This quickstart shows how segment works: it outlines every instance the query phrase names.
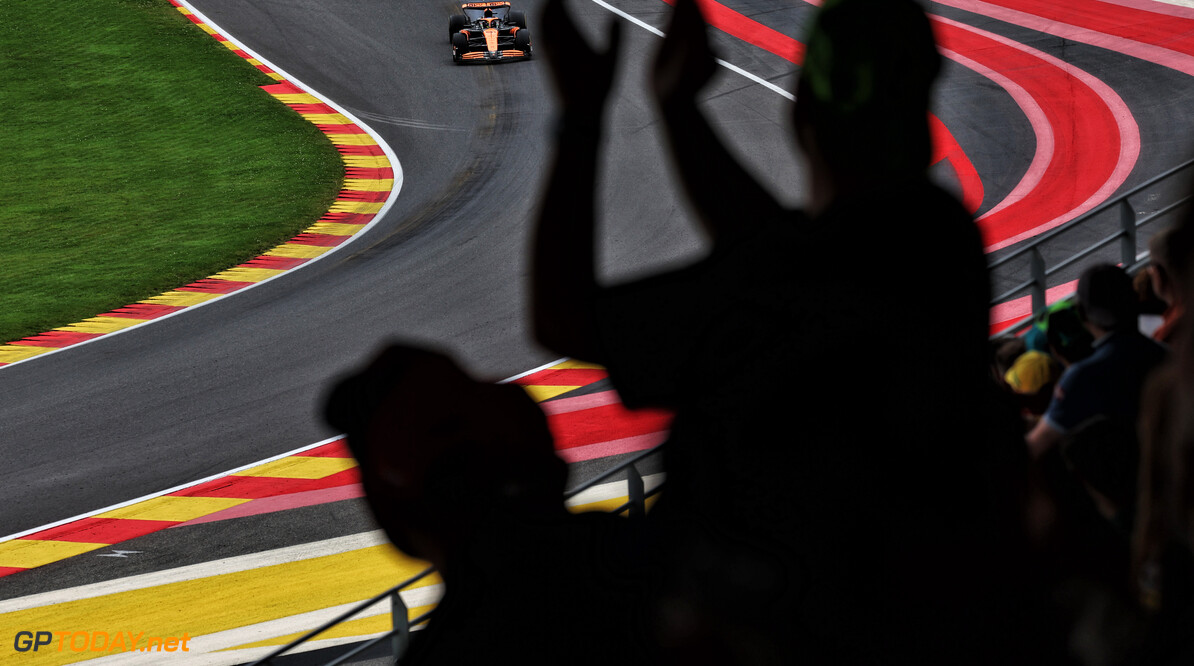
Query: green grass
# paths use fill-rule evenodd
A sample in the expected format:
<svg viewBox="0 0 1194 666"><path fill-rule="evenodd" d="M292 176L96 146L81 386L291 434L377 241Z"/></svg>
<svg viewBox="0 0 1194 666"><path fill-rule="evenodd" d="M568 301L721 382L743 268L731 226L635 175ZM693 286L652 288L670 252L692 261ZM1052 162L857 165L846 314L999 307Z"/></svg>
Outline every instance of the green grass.
<svg viewBox="0 0 1194 666"><path fill-rule="evenodd" d="M199 30L164 0L3 0L0 11L0 343L84 319L207 276L244 261L298 233L326 211L340 188L344 168L333 145L314 127L258 87L275 82Z"/></svg>

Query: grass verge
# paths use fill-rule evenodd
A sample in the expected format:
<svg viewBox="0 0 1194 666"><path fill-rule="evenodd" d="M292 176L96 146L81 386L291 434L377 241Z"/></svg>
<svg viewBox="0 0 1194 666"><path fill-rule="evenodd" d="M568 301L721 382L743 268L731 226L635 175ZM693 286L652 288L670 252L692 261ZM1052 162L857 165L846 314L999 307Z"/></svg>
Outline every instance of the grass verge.
<svg viewBox="0 0 1194 666"><path fill-rule="evenodd" d="M72 323L199 279L244 261L298 233L325 213L342 185L343 167L335 148L318 129L258 88L273 81L195 27L165 0L8 0L0 3L0 103L4 123L0 138L0 319L0 343Z"/></svg>

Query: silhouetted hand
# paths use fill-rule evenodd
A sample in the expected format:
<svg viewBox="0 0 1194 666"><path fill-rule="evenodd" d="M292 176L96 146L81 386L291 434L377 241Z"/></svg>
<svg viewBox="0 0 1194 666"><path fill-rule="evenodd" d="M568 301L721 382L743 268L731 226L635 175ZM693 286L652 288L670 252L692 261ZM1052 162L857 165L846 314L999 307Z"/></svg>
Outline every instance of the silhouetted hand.
<svg viewBox="0 0 1194 666"><path fill-rule="evenodd" d="M541 19L543 36L539 41L547 57L549 68L565 114L599 115L611 88L617 61L617 53L621 38L621 24L616 22L610 27L608 49L599 53L582 37L582 33L563 4L565 0L548 0Z"/></svg>
<svg viewBox="0 0 1194 666"><path fill-rule="evenodd" d="M652 73L652 89L658 101L664 105L694 101L699 90L710 80L716 68L716 62L708 42L706 23L695 0L676 0L671 24L656 57Z"/></svg>

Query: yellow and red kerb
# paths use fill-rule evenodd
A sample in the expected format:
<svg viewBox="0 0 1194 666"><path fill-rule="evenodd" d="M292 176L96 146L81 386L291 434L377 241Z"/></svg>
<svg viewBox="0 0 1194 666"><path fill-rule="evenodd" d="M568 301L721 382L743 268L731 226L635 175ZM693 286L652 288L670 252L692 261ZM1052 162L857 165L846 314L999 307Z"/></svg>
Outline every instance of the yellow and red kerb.
<svg viewBox="0 0 1194 666"><path fill-rule="evenodd" d="M202 30L278 83L262 86L265 91L318 127L336 147L344 164L346 174L342 189L326 214L294 238L245 263L176 289L85 320L5 344L0 344L0 367L125 329L224 296L283 273L320 256L356 234L379 213L394 187L394 169L381 146L360 126L315 96L291 82L223 36L175 0L170 1L176 8Z"/></svg>
<svg viewBox="0 0 1194 666"><path fill-rule="evenodd" d="M343 498L359 496L359 470L344 441L338 440L298 454L263 464L174 492L0 543L0 577L100 549L167 528L220 518L217 514L226 512L230 517L258 513L243 505L263 500L273 501L288 495L293 506L300 506L299 494L342 489Z"/></svg>
<svg viewBox="0 0 1194 666"><path fill-rule="evenodd" d="M358 469L344 440L335 441L157 497L19 537L0 544L0 577L101 549L167 528L236 518L361 497ZM673 415L663 410L626 410L613 390L594 386L608 377L605 369L569 359L513 380L538 402L545 413L558 455L569 463L649 449L664 441Z"/></svg>

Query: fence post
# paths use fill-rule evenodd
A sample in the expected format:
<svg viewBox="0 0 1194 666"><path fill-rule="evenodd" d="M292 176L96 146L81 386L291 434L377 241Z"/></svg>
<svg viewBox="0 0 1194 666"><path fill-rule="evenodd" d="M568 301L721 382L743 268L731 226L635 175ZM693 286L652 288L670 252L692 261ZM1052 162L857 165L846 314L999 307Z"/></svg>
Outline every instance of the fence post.
<svg viewBox="0 0 1194 666"><path fill-rule="evenodd" d="M627 474L628 490L628 495L630 502L629 514L632 516L640 516L645 515L645 491L643 478L637 469L635 465L629 465Z"/></svg>
<svg viewBox="0 0 1194 666"><path fill-rule="evenodd" d="M1047 278L1044 258L1038 246L1033 246L1030 255L1030 272L1032 280L1031 305L1034 316L1042 312L1046 307Z"/></svg>
<svg viewBox="0 0 1194 666"><path fill-rule="evenodd" d="M1120 207L1121 237L1121 263L1126 268L1135 264L1137 249L1136 211L1125 196L1121 201Z"/></svg>
<svg viewBox="0 0 1194 666"><path fill-rule="evenodd" d="M408 610L399 590L395 590L391 595L392 626L394 633L391 642L392 651L396 661L400 663L409 644L410 634Z"/></svg>

